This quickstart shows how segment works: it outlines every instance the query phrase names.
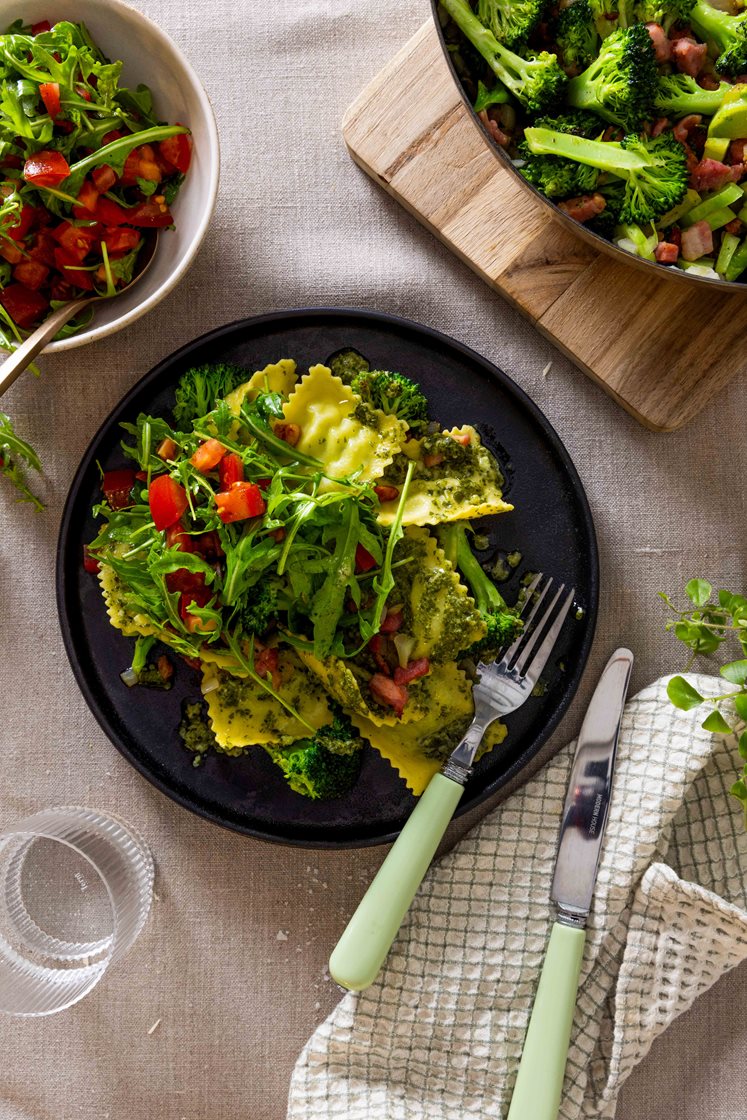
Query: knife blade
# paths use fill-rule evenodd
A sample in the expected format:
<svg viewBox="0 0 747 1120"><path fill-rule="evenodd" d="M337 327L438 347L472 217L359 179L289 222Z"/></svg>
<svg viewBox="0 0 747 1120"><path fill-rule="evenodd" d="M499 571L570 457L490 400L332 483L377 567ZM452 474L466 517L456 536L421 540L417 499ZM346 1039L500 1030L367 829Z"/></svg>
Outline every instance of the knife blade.
<svg viewBox="0 0 747 1120"><path fill-rule="evenodd" d="M559 919L573 925L585 924L589 915L612 792L612 780L621 718L634 656L626 649L618 649L607 663L590 703L581 727L564 806L551 898L558 905Z"/></svg>
<svg viewBox="0 0 747 1120"><path fill-rule="evenodd" d="M589 916L612 791L612 780L620 728L633 660L632 652L623 648L616 650L603 670L581 727L564 806L551 897L558 911L552 930L530 1020L507 1120L557 1120L561 1097Z"/></svg>

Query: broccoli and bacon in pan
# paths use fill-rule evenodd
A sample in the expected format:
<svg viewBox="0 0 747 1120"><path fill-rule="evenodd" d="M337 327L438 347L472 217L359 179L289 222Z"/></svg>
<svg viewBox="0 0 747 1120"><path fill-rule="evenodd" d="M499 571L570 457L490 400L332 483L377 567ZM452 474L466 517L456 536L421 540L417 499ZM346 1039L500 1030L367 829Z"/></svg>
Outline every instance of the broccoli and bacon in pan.
<svg viewBox="0 0 747 1120"><path fill-rule="evenodd" d="M443 23L457 69L490 136L507 152L525 179L572 217L637 256L713 279L740 280L747 267L747 11L715 9L707 0L570 0L442 0Z"/></svg>

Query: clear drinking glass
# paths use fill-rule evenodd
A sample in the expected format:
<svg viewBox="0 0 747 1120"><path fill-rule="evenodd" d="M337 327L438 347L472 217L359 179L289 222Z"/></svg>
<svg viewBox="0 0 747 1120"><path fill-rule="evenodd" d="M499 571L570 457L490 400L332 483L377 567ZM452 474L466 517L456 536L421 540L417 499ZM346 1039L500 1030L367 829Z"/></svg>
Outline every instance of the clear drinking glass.
<svg viewBox="0 0 747 1120"><path fill-rule="evenodd" d="M0 1011L16 1015L39 1016L61 1011L80 1000L95 986L109 965L125 955L145 923L153 894L154 865L149 849L135 830L117 819L83 807L69 806L47 809L26 818L0 834Z"/></svg>

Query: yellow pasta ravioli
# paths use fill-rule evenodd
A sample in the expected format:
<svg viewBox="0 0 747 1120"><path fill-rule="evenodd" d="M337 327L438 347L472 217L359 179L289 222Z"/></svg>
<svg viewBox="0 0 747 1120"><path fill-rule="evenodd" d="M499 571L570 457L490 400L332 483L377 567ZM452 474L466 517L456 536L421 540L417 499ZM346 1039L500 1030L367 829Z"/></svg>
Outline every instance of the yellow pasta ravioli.
<svg viewBox="0 0 747 1120"><path fill-rule="evenodd" d="M147 636L154 635L158 632L156 628L145 615L138 613L133 613L128 609L125 589L115 571L104 563L100 566L98 577L111 625L127 636Z"/></svg>
<svg viewBox="0 0 747 1120"><path fill-rule="evenodd" d="M317 677L331 697L349 713L355 712L371 721L374 725L398 725L422 718L423 712L416 704L408 704L400 719L392 712L384 712L383 708L375 711L370 708L360 686L365 683L365 677L358 675L353 671L355 667L351 662L332 657L321 661L305 650L298 650L299 656L310 671Z"/></svg>
<svg viewBox="0 0 747 1120"><path fill-rule="evenodd" d="M413 640L407 651L407 661L426 657L433 661L455 661L460 653L485 636L485 625L472 599L436 541L425 528L409 527L396 547L394 557L398 564L396 588L391 595L403 609L402 638Z"/></svg>
<svg viewBox="0 0 747 1120"><path fill-rule="evenodd" d="M394 726L380 726L358 713L351 714L352 721L361 734L399 773L413 793L419 796L464 734L474 714L471 682L454 663L434 666L430 674L420 682L421 689L411 697L423 714L418 721ZM484 745L489 749L504 739L507 732L505 725L498 721L492 725L484 739Z"/></svg>
<svg viewBox="0 0 747 1120"><path fill-rule="evenodd" d="M427 467L422 454L417 456L410 440L405 450L406 457L415 463L414 471L407 494L402 524L421 526L465 519L471 519L509 511L514 508L502 499L502 480L496 461L482 443L479 434L469 424L442 434L453 437L469 437L469 444L464 447L459 439L455 440L460 448L458 466L447 457L441 462ZM395 500L382 504L378 519L382 525L388 526L392 524L397 514L399 502ZM389 481L384 471L384 482ZM399 478L391 480L399 484Z"/></svg>
<svg viewBox="0 0 747 1120"><path fill-rule="evenodd" d="M233 415L239 416L241 407L245 400L252 400L260 392L276 392L286 396L290 395L297 381L296 370L296 362L290 359L282 359L275 363L270 363L263 369L255 372L250 379L240 385L225 397L226 401Z"/></svg>
<svg viewBox="0 0 747 1120"><path fill-rule="evenodd" d="M301 431L297 449L323 463L327 473L336 479L354 475L364 482L373 481L380 477L405 440L406 426L395 417L363 405L359 397L324 365L314 365L301 380L283 408L286 421L297 424ZM327 482L322 486L327 489L335 484Z"/></svg>
<svg viewBox="0 0 747 1120"><path fill-rule="evenodd" d="M252 678L237 676L203 658L203 690L213 731L219 746L226 753L241 753L244 747L280 741L285 738L298 739L310 735L309 727L294 716ZM325 694L319 690L311 675L291 650L282 650L279 656L279 667L282 680L280 693L310 727L317 729L332 721L332 714Z"/></svg>

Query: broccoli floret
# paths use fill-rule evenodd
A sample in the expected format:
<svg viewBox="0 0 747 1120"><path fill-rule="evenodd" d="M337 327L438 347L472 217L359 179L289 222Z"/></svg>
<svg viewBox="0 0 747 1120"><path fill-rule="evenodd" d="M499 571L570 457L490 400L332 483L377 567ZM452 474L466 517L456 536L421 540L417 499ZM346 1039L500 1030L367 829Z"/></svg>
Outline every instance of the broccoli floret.
<svg viewBox="0 0 747 1120"><path fill-rule="evenodd" d="M731 76L737 76L747 71L747 10L735 16L715 8L705 0L696 0L688 16L691 25L701 38L713 44L720 53L714 65L718 72Z"/></svg>
<svg viewBox="0 0 747 1120"><path fill-rule="evenodd" d="M684 116L690 114L701 114L711 116L720 108L726 93L734 88L729 82L722 82L716 90L703 89L692 77L683 73L674 73L663 76L659 79L656 97L656 111L664 116Z"/></svg>
<svg viewBox="0 0 747 1120"><path fill-rule="evenodd" d="M402 374L379 370L366 370L356 374L351 383L351 388L365 404L378 409L403 421L411 428L417 429L427 423L428 403L419 386Z"/></svg>
<svg viewBox="0 0 747 1120"><path fill-rule="evenodd" d="M579 194L591 193L596 189L599 173L597 169L574 161L551 156L534 155L524 141L519 147L519 153L524 161L520 171L523 177L549 198L563 198ZM601 135L605 125L592 112L574 111L563 117L542 117L536 122L537 126L557 131L591 138Z"/></svg>
<svg viewBox="0 0 747 1120"><path fill-rule="evenodd" d="M478 0L477 15L482 24L490 30L499 42L510 48L516 48L525 43L540 21L546 5L546 0Z"/></svg>
<svg viewBox="0 0 747 1120"><path fill-rule="evenodd" d="M362 741L346 717L338 712L331 723L318 730L313 738L297 740L289 745L268 744L265 748L275 764L281 769L292 790L304 796L314 799L324 799L344 796L353 785L360 771Z"/></svg>
<svg viewBox="0 0 747 1120"><path fill-rule="evenodd" d="M644 25L638 23L632 27L618 30L603 41L598 56L587 69L568 82L567 101L575 108L592 110L608 121L630 131L637 131L645 119L650 118L656 91L658 72L652 40Z"/></svg>
<svg viewBox="0 0 747 1120"><path fill-rule="evenodd" d="M660 25L668 32L673 25L678 22L686 23L689 19L694 0L620 0L619 7L619 26L630 26L634 23L656 23Z"/></svg>
<svg viewBox="0 0 747 1120"><path fill-rule="evenodd" d="M537 53L531 52L523 58L499 43L492 31L483 25L471 9L467 0L442 0L443 7L486 61L496 76L523 105L535 112L542 112L558 102L561 98L567 82L567 76L560 66L555 55L544 51Z"/></svg>
<svg viewBox="0 0 747 1120"><path fill-rule="evenodd" d="M589 0L590 12L599 36L603 39L612 34L619 26L619 0Z"/></svg>
<svg viewBox="0 0 747 1120"><path fill-rule="evenodd" d="M268 629L277 619L278 605L278 597L276 588L271 583L266 583L261 587L253 586L248 596L239 609L239 620L245 633L258 636L264 635Z"/></svg>
<svg viewBox="0 0 747 1120"><path fill-rule="evenodd" d="M486 635L463 651L459 656L487 662L495 659L500 650L512 641L522 629L522 622L517 610L508 606L498 589L480 565L469 544L466 523L459 521L438 527L439 540L446 555L454 567L458 568L471 590L478 610L486 627Z"/></svg>
<svg viewBox="0 0 747 1120"><path fill-rule="evenodd" d="M620 205L619 220L624 223L644 224L655 220L681 201L687 189L688 181L687 155L684 148L671 133L664 133L655 138L640 138L635 135L625 136L621 142L602 142L540 128L530 128L525 131L525 139L531 151L538 155L553 155L583 163L622 179L625 185Z"/></svg>
<svg viewBox="0 0 747 1120"><path fill-rule="evenodd" d="M556 22L555 33L556 42L560 50L565 66L587 67L598 54L600 37L593 18L589 0L576 0L571 5L561 11Z"/></svg>
<svg viewBox="0 0 747 1120"><path fill-rule="evenodd" d="M248 377L246 370L229 364L217 363L204 365L188 370L180 379L175 392L174 418L179 431L190 431L194 421L206 415L214 409L217 400L221 400Z"/></svg>

